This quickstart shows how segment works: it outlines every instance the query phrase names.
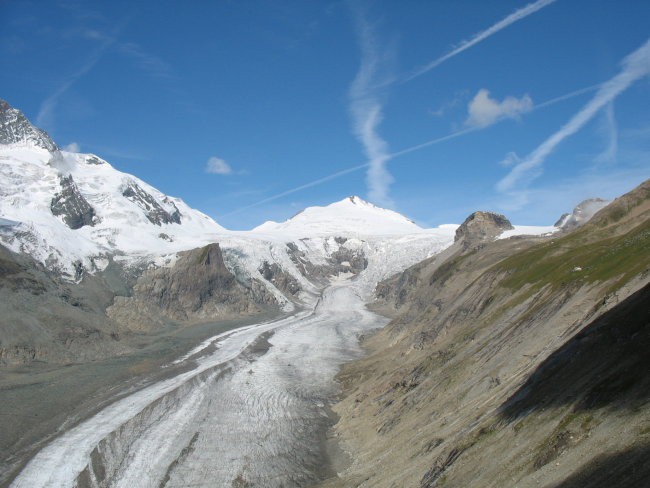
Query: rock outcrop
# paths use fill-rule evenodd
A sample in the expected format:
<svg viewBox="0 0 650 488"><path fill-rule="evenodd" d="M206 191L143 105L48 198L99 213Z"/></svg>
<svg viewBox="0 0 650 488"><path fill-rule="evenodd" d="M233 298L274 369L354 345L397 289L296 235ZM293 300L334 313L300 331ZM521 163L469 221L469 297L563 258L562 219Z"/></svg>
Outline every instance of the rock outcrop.
<svg viewBox="0 0 650 488"><path fill-rule="evenodd" d="M350 273L357 275L367 268L368 262L363 250L362 241L357 241L355 245L351 245L351 242L346 238L340 236L332 238L327 241L325 246L329 252L324 261L316 264L311 262L305 252L294 242L290 242L286 243L286 251L292 261L300 273L309 280L318 283L326 283L329 277L337 275L341 273ZM311 240L306 238L300 240L307 243Z"/></svg>
<svg viewBox="0 0 650 488"><path fill-rule="evenodd" d="M135 183L131 183L125 187L122 193L123 196L135 203L145 211L147 219L153 224L158 225L174 223L181 224L181 213L172 201L166 202L172 209L168 211L152 196Z"/></svg>
<svg viewBox="0 0 650 488"><path fill-rule="evenodd" d="M0 366L25 364L37 361L53 364L96 359L117 355L124 351L116 324L105 315L105 310L113 300L114 294L121 291L111 285L110 274L119 272L111 264L105 271L94 276L86 276L78 283L67 282L26 255L14 253L0 245Z"/></svg>
<svg viewBox="0 0 650 488"><path fill-rule="evenodd" d="M59 150L57 146L46 132L33 126L22 112L12 107L5 101L0 99L0 144L26 144L38 146L51 152Z"/></svg>
<svg viewBox="0 0 650 488"><path fill-rule="evenodd" d="M456 229L455 242L462 241L465 248L469 248L486 241L492 240L504 231L514 229L509 220L503 215L490 212L478 211L473 213Z"/></svg>
<svg viewBox="0 0 650 488"><path fill-rule="evenodd" d="M260 312L262 307L274 304L273 298L263 293L262 287L253 283L249 289L243 286L227 268L219 245L215 243L202 248L180 253L178 258L172 267L148 270L137 280L131 297L116 297L115 303L108 309L108 315L118 323L133 331L147 331L169 321L185 323L225 319Z"/></svg>
<svg viewBox="0 0 650 488"><path fill-rule="evenodd" d="M270 282L278 289L284 293L291 296L295 295L301 291L301 287L297 279L289 273L285 271L276 263L269 264L269 261L264 261L259 270L258 270L264 279Z"/></svg>
<svg viewBox="0 0 650 488"><path fill-rule="evenodd" d="M94 210L80 192L71 175L60 177L61 191L53 197L50 207L53 214L57 216L61 216L68 227L72 229L78 229L84 226L88 225L92 226L96 216Z"/></svg>
<svg viewBox="0 0 650 488"><path fill-rule="evenodd" d="M554 225L565 230L571 230L583 225L591 219L593 215L610 203L608 200L597 198L596 198L583 201L573 209L572 213L563 214Z"/></svg>

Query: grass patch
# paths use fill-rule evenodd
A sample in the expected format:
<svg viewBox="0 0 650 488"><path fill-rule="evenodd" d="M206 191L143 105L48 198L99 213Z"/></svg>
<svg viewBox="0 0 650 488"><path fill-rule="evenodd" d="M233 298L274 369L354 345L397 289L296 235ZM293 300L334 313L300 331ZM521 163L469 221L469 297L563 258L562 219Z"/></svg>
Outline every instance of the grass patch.
<svg viewBox="0 0 650 488"><path fill-rule="evenodd" d="M529 284L531 294L548 285L554 290L575 285L579 286L595 282L602 282L615 279L612 288L616 288L634 276L650 268L650 221L646 221L625 235L614 237L602 236L602 232L592 229L580 230L557 240L539 245L531 249L515 254L496 265L496 270L508 273L507 277L502 281L502 285L511 290L518 290Z"/></svg>

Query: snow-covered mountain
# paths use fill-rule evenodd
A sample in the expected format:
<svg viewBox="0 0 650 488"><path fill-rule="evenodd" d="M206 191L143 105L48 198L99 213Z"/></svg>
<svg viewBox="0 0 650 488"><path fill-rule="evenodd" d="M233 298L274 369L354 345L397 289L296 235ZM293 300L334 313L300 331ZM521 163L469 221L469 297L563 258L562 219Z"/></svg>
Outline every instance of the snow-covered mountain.
<svg viewBox="0 0 650 488"><path fill-rule="evenodd" d="M284 222L267 222L248 232L231 232L203 213L191 208L180 199L168 196L132 175L118 171L106 161L93 154L79 154L61 150L45 132L33 126L20 111L0 100L0 177L3 183L0 189L0 243L14 251L28 254L47 267L75 281L85 274L100 272L113 261L127 267L172 266L179 252L199 248L218 241L221 247L226 265L246 286L259 279L280 305L288 307L291 301L302 301L301 294L313 292L332 275L349 272L358 275L365 293L370 293L378 281L440 251L453 243L456 224L425 230L398 212L378 207L354 195L324 207L309 207ZM289 299L284 285L294 291ZM529 233L522 228L508 233Z"/></svg>
<svg viewBox="0 0 650 488"><path fill-rule="evenodd" d="M571 230L584 224L591 219L592 216L611 202L600 198L595 198L586 200L577 205L570 214L568 213L563 214L555 224L556 227L566 230Z"/></svg>
<svg viewBox="0 0 650 488"><path fill-rule="evenodd" d="M12 250L27 253L51 267L58 267L61 271L69 273L74 263L82 263L89 270L102 267L101 258L109 255L128 256L157 255L195 247L215 240L217 235L226 231L209 217L189 207L180 199L167 196L134 176L118 171L105 161L91 154L79 154L42 148L28 138L13 143L0 145L0 176L4 183L0 191L0 216L6 223L0 229L0 240Z"/></svg>
<svg viewBox="0 0 650 488"><path fill-rule="evenodd" d="M59 149L46 132L33 126L20 111L12 107L5 101L0 99L0 144L4 145L11 144L18 144L26 146L36 146L51 151Z"/></svg>
<svg viewBox="0 0 650 488"><path fill-rule="evenodd" d="M393 235L418 233L424 230L408 218L394 211L378 207L356 196L352 196L323 207L318 206L308 207L282 223L268 221L252 230L257 233L280 234L298 236L313 236L334 235L338 233L345 235Z"/></svg>
<svg viewBox="0 0 650 488"><path fill-rule="evenodd" d="M362 274L363 290L370 292L377 281L451 245L456 226L446 226L436 229L423 229L397 212L377 207L357 197L351 197L324 207L311 207L283 223L268 222L249 232L228 231L204 214L191 208L180 199L166 195L135 176L118 171L106 161L93 154L79 154L61 150L46 133L34 127L19 111L0 101L0 174L3 184L0 188L0 243L16 252L27 254L49 268L76 282L85 274L102 272L112 261L127 267L173 266L179 253L218 242L226 265L242 284L250 286L259 281L283 308L292 308L291 302L308 301L331 276L340 273Z"/></svg>

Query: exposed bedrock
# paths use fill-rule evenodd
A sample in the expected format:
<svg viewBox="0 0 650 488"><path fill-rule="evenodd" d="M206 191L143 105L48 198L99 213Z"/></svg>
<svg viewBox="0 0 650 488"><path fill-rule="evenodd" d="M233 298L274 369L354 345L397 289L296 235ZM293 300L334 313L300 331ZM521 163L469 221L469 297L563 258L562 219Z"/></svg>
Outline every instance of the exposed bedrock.
<svg viewBox="0 0 650 488"><path fill-rule="evenodd" d="M292 296L295 295L301 291L301 287L297 279L289 273L285 271L276 263L269 264L268 260L264 262L258 270L264 279L270 282L278 289L286 295Z"/></svg>
<svg viewBox="0 0 650 488"><path fill-rule="evenodd" d="M61 216L68 227L72 229L78 229L84 226L88 225L92 226L95 218L95 212L93 208L82 195L74 181L72 175L68 175L60 178L61 191L54 196L50 206L52 213L56 216Z"/></svg>
<svg viewBox="0 0 650 488"><path fill-rule="evenodd" d="M463 241L465 249L495 238L504 231L514 229L509 220L503 215L490 212L478 211L473 213L456 229L455 242Z"/></svg>
<svg viewBox="0 0 650 488"><path fill-rule="evenodd" d="M151 223L158 225L174 223L181 224L181 216L180 212L173 202L169 201L165 202L172 208L166 210L155 198L135 183L130 183L122 192L123 196L135 203L146 212L146 216Z"/></svg>
<svg viewBox="0 0 650 488"><path fill-rule="evenodd" d="M116 321L132 330L146 330L166 321L192 322L223 319L260 312L263 307L274 305L276 300L252 279L251 288L244 287L225 266L222 253L219 244L215 243L201 248L180 253L173 267L148 270L137 280L131 297L116 297L115 302L108 310L108 315Z"/></svg>

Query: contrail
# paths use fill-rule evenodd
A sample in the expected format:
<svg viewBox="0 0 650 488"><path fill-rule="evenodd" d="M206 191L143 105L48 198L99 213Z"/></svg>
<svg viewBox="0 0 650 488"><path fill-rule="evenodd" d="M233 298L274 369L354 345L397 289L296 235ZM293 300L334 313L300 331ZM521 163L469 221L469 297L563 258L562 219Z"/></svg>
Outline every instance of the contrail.
<svg viewBox="0 0 650 488"><path fill-rule="evenodd" d="M237 209L226 214L222 214L219 218L241 213L241 212L278 199L311 187L313 187L353 172L369 167L371 163L366 162L362 164L348 168L313 181L285 191L254 203Z"/></svg>
<svg viewBox="0 0 650 488"><path fill-rule="evenodd" d="M218 218L230 216L298 192L324 183L348 174L367 168L371 166L371 162L365 162L320 178L291 189L282 192L224 214L220 215ZM431 146L444 142L484 129L480 127L473 127L458 131L391 153L387 155L388 160L393 159L419 150ZM565 100L576 97L599 88L601 84L586 87L551 99L533 106L528 113L551 106ZM497 123L505 119L501 118Z"/></svg>
<svg viewBox="0 0 650 488"><path fill-rule="evenodd" d="M415 70L405 77L401 82L407 82L435 68L441 64L500 31L505 28L555 2L557 0L539 0L529 4L522 8L515 11L500 21L488 28L476 34L468 40L461 42L459 46L442 56Z"/></svg>
<svg viewBox="0 0 650 488"><path fill-rule="evenodd" d="M93 68L100 60L108 49L117 42L117 38L124 28L130 21L131 17L127 17L117 25L110 36L106 36L100 46L94 50L88 60L48 97L42 103L36 118L37 125L42 128L49 126L52 121L52 116L60 97L66 92L80 79L93 69Z"/></svg>
<svg viewBox="0 0 650 488"><path fill-rule="evenodd" d="M510 191L519 183L528 184L540 174L540 168L547 156L566 138L572 135L582 128L598 111L612 101L635 82L650 75L650 38L642 46L624 58L622 70L615 76L600 86L597 92L591 100L563 126L541 144L522 161L518 164L503 178L498 182L496 189L500 192Z"/></svg>

